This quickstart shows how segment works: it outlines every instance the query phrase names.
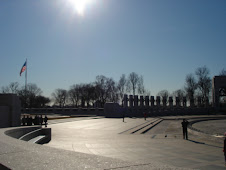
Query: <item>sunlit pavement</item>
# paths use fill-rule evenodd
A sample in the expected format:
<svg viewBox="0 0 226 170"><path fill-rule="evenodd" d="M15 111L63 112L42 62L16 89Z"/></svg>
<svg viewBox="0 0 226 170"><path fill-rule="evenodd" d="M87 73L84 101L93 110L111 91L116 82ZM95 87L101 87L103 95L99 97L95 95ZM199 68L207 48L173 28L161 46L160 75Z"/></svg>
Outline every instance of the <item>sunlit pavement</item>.
<svg viewBox="0 0 226 170"><path fill-rule="evenodd" d="M154 126L153 125L161 119L155 118L148 118L147 120L141 119L126 118L124 123L121 119L93 118L80 118L75 121L67 122L68 120L61 121L57 120L61 123L50 121L50 126L52 129L52 139L50 143L45 145L48 146L73 151L104 156L123 160L136 162L142 164L156 163L156 165L168 165L185 168L206 169L225 169L224 162L224 156L222 151L222 147L218 144L208 144L208 142L200 142L196 140L195 136L189 134L190 140L183 140L182 137L181 120L165 120L160 122ZM143 133L146 129L146 133L142 134Z"/></svg>

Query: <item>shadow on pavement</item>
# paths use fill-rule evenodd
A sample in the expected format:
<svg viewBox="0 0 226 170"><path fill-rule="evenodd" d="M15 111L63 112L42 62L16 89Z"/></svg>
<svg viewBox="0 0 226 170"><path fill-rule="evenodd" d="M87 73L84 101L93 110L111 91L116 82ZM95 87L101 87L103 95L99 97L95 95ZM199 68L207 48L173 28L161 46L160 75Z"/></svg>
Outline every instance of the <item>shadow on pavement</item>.
<svg viewBox="0 0 226 170"><path fill-rule="evenodd" d="M208 144L201 142L196 141L189 139L187 140L189 141L197 144L201 144L214 147L219 148L223 148L218 146Z"/></svg>

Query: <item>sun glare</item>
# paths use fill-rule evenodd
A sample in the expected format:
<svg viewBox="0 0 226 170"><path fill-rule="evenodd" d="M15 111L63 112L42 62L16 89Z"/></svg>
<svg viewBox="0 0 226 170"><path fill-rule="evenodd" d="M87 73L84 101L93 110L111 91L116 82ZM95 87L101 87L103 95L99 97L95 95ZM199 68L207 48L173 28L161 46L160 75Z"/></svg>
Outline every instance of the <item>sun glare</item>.
<svg viewBox="0 0 226 170"><path fill-rule="evenodd" d="M84 11L85 9L88 4L92 3L93 0L69 0L70 4L71 6L72 4L72 7L76 10L79 15L83 16L84 15Z"/></svg>

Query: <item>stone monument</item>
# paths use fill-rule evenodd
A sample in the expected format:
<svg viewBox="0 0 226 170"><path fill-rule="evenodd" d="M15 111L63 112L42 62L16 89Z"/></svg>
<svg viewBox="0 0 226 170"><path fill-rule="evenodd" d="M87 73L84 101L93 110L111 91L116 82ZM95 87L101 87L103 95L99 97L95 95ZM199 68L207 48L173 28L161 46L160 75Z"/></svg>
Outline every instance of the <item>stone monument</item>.
<svg viewBox="0 0 226 170"><path fill-rule="evenodd" d="M1 115L0 122L0 128L9 127L13 127L22 125L21 124L21 103L19 97L15 94L0 94L0 117Z"/></svg>

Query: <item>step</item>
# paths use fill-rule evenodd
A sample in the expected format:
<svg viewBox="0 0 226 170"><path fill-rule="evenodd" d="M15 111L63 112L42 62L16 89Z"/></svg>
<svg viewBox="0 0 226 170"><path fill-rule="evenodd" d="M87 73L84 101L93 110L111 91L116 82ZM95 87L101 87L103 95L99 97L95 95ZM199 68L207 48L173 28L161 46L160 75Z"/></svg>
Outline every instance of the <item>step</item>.
<svg viewBox="0 0 226 170"><path fill-rule="evenodd" d="M150 130L157 125L163 121L161 118L160 120L156 121L153 125L145 129L142 130L144 131L140 134L144 134Z"/></svg>
<svg viewBox="0 0 226 170"><path fill-rule="evenodd" d="M157 119L155 119L146 121L145 122L135 126L131 128L119 133L120 134L126 134L124 133L129 134L130 134L137 129L139 129L144 126L145 126L156 120Z"/></svg>
<svg viewBox="0 0 226 170"><path fill-rule="evenodd" d="M38 136L29 140L28 142L32 143L36 143L47 136L43 135L39 135L41 136Z"/></svg>
<svg viewBox="0 0 226 170"><path fill-rule="evenodd" d="M131 134L145 134L142 132L146 132L145 133L150 129L160 122L162 119L155 119L157 120L153 121L147 125L140 128L132 132Z"/></svg>

